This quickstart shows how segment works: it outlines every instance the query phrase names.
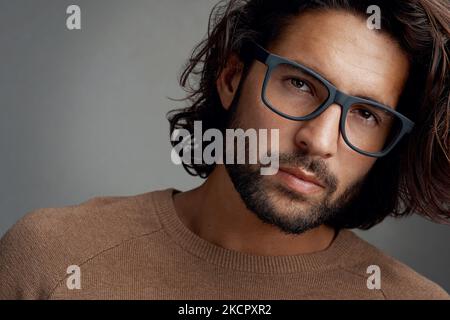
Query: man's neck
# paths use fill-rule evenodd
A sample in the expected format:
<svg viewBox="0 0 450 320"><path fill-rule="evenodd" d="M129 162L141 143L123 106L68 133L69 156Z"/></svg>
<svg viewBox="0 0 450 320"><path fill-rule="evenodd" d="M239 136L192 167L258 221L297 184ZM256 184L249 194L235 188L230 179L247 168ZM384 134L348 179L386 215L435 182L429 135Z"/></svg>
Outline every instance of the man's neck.
<svg viewBox="0 0 450 320"><path fill-rule="evenodd" d="M183 224L200 237L221 247L250 254L272 256L305 254L324 250L330 245L336 235L333 229L324 225L299 235L287 235L275 226L264 223L252 212L248 210L235 189L223 165L218 165L208 178L206 182L197 188L186 192L175 194L174 199L176 211Z"/></svg>

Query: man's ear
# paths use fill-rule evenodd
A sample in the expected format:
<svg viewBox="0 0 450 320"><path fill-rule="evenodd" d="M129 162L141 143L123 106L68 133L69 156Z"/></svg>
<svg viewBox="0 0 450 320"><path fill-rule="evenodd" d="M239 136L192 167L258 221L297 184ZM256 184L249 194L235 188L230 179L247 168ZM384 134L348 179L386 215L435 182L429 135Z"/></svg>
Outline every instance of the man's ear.
<svg viewBox="0 0 450 320"><path fill-rule="evenodd" d="M243 70L243 64L236 54L232 53L229 58L226 65L220 74L218 78L216 83L219 96L223 107L227 110L229 109L236 93L240 82Z"/></svg>

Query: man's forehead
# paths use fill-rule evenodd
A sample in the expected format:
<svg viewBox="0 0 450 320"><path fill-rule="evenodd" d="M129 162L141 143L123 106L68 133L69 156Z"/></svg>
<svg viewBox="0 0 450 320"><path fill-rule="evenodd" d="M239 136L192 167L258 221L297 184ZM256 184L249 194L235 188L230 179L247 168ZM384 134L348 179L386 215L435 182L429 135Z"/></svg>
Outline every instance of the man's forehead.
<svg viewBox="0 0 450 320"><path fill-rule="evenodd" d="M399 47L388 35L368 29L363 19L348 13L340 12L312 12L300 16L294 19L281 36L270 48L273 53L278 54L305 65L321 74L341 90L349 94L368 98L389 105L395 105L406 81L408 74L409 64L406 56Z"/></svg>

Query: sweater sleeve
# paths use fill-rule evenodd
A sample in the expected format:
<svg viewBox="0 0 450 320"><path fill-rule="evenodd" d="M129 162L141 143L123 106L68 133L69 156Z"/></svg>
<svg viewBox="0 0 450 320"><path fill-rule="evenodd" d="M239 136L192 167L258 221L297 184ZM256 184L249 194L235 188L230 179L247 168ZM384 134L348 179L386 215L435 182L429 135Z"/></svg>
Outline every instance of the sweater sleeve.
<svg viewBox="0 0 450 320"><path fill-rule="evenodd" d="M28 214L17 222L0 240L0 299L8 300L19 299L46 299L51 291L58 281L53 277L48 262L52 260L52 255L50 251L46 249L45 233L40 226L37 210Z"/></svg>
<svg viewBox="0 0 450 320"><path fill-rule="evenodd" d="M52 295L57 288L63 285L68 276L68 267L74 265L80 266L103 251L116 246L125 241L153 231L157 225L154 220L147 215L143 216L140 202L136 201L135 197L109 197L94 197L84 202L70 206L50 208L41 208L30 212L18 221L0 240L0 299L52 299Z"/></svg>

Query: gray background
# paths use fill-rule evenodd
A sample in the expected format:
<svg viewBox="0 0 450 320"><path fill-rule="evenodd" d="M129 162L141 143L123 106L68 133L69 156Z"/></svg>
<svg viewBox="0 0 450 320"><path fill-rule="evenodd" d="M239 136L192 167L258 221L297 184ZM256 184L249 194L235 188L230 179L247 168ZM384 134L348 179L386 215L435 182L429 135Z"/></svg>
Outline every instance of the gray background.
<svg viewBox="0 0 450 320"><path fill-rule="evenodd" d="M195 44L205 36L209 12L213 5L211 0L174 1L114 0L76 1L48 0L0 0L0 151L0 236L25 214L37 208L65 206L80 203L94 196L107 195L129 195L170 187L186 190L199 184L202 180L188 176L182 168L171 164L168 125L165 115L168 110L183 105L169 101L167 97L179 98L184 95L177 83L177 76ZM398 220L389 219L367 232L357 232L364 238L450 291L450 257L448 245L450 238L449 228L431 223L419 217ZM82 31L70 31L66 29L66 7L71 4L79 4L82 10Z"/></svg>

